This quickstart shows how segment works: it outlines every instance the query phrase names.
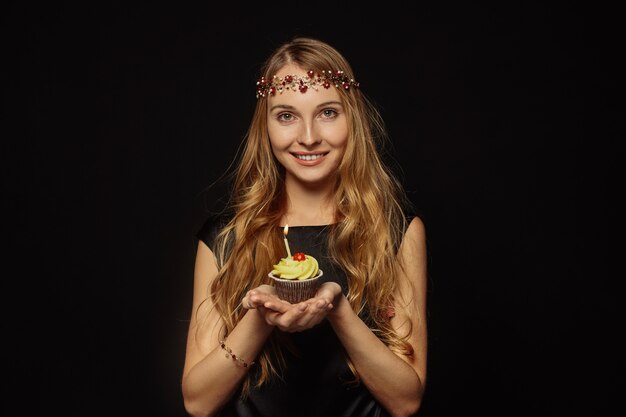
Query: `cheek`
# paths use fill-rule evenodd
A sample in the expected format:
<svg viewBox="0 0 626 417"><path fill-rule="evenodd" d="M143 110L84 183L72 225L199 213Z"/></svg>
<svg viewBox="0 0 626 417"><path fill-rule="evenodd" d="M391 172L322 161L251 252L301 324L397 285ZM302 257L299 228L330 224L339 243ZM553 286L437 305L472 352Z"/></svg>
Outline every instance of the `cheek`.
<svg viewBox="0 0 626 417"><path fill-rule="evenodd" d="M273 129L270 127L268 127L268 133L271 146L274 151L278 150L282 150L289 146L291 141L290 139L289 132L284 129Z"/></svg>
<svg viewBox="0 0 626 417"><path fill-rule="evenodd" d="M347 126L331 126L324 132L322 132L323 136L326 140L332 147L337 149L346 147L348 140L348 131Z"/></svg>

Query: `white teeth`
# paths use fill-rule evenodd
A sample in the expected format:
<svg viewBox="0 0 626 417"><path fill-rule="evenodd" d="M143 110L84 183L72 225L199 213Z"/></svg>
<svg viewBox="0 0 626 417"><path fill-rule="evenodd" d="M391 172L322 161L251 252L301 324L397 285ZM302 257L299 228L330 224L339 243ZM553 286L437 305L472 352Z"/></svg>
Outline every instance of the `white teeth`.
<svg viewBox="0 0 626 417"><path fill-rule="evenodd" d="M314 155L295 155L298 159L308 161L316 160L322 157L324 155L322 154L318 154Z"/></svg>

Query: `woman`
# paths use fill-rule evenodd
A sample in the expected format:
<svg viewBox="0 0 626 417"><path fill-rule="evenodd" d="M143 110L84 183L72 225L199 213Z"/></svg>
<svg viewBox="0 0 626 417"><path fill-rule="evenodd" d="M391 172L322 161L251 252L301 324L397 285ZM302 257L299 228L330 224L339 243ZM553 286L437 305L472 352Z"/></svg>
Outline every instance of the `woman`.
<svg viewBox="0 0 626 417"><path fill-rule="evenodd" d="M229 215L208 221L198 235L193 304L182 384L186 410L193 416L410 416L418 411L425 387L427 342L426 319L426 250L424 226L418 217L407 218L407 201L400 186L382 162L375 142L385 136L379 114L363 95L347 61L334 47L311 38L297 38L276 49L266 61L257 88L257 103L234 182ZM283 227L288 224L290 246L317 258L325 275L314 298L293 305L278 298L266 275L285 254Z"/></svg>

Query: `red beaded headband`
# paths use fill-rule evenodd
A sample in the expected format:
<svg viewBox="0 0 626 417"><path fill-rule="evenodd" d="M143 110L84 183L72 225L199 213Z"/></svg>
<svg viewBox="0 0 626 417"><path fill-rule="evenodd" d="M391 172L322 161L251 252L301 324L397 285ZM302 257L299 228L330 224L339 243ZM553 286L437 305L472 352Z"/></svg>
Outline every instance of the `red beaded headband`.
<svg viewBox="0 0 626 417"><path fill-rule="evenodd" d="M351 86L359 87L359 83L345 75L343 71L323 71L317 74L312 70L308 70L306 76L290 75L283 77L274 76L269 83L265 77L261 77L256 84L256 98L262 97L273 96L277 93L281 94L286 90L299 91L304 94L310 87L317 91L320 85L326 89L333 85L348 91Z"/></svg>

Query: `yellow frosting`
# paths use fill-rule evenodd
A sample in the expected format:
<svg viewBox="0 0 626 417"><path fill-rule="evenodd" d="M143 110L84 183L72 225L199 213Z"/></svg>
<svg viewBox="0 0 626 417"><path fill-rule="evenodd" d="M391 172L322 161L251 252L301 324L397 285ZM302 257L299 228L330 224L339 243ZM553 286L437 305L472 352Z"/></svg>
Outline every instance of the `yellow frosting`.
<svg viewBox="0 0 626 417"><path fill-rule="evenodd" d="M318 262L313 256L305 255L305 261L297 261L292 258L294 257L282 258L279 263L273 266L274 269L270 272L276 277L292 280L305 280L317 276L319 269Z"/></svg>

